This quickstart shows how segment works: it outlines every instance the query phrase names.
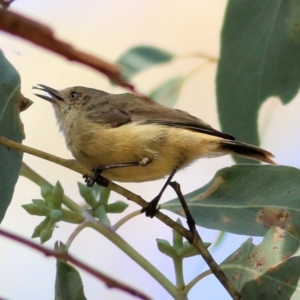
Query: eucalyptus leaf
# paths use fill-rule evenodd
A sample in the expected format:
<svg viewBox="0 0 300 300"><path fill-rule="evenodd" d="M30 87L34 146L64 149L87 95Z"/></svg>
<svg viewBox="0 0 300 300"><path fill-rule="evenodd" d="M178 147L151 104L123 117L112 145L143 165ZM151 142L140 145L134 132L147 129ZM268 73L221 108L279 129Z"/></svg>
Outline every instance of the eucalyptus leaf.
<svg viewBox="0 0 300 300"><path fill-rule="evenodd" d="M241 293L243 300L269 299L272 300L278 299L283 300L289 300L297 287L300 274L300 257L292 257L299 248L299 240L295 239L291 234L277 227L272 227L267 233L262 242L257 246L252 243L251 237L238 249L223 262L221 266L228 278L230 278L236 289Z"/></svg>
<svg viewBox="0 0 300 300"><path fill-rule="evenodd" d="M163 49L151 46L141 45L143 46L137 46L129 49L125 52L118 58L117 63L121 70L122 76L127 80L131 79L135 75L140 72L146 69L155 65L166 63L170 61L174 58L173 54Z"/></svg>
<svg viewBox="0 0 300 300"><path fill-rule="evenodd" d="M150 98L163 105L169 107L174 107L179 97L180 91L184 78L182 77L174 77L164 82L160 85L150 92L149 97Z"/></svg>
<svg viewBox="0 0 300 300"><path fill-rule="evenodd" d="M19 115L19 107L22 100L22 96L20 92L20 76L16 70L5 57L2 51L0 49L0 127L0 135L17 142L21 142L24 137L22 126ZM0 192L1 196L0 205L0 222L2 221L13 196L14 188L19 175L22 159L22 153L16 150L5 148L7 147L0 146Z"/></svg>
<svg viewBox="0 0 300 300"><path fill-rule="evenodd" d="M260 165L237 165L219 170L211 181L203 187L184 196L192 214L197 224L204 227L245 235L260 236L264 236L271 226L278 226L292 233L295 237L300 238L300 170L292 167L282 166ZM178 199L174 199L161 205L161 207L183 216L184 214Z"/></svg>
<svg viewBox="0 0 300 300"><path fill-rule="evenodd" d="M71 265L61 260L57 260L56 272L55 291L55 300L66 300L64 299L73 300L86 300L87 298L85 297L83 285L79 272Z"/></svg>
<svg viewBox="0 0 300 300"><path fill-rule="evenodd" d="M223 131L233 135L238 139L253 144L259 145L257 118L259 110L262 104L269 96L278 96L284 104L289 103L298 92L300 80L300 44L299 40L300 2L295 0L250 0L230 0L228 4L223 26L221 40L221 53L217 75L217 98L220 123ZM235 159L240 162L246 162L245 158L239 157Z"/></svg>

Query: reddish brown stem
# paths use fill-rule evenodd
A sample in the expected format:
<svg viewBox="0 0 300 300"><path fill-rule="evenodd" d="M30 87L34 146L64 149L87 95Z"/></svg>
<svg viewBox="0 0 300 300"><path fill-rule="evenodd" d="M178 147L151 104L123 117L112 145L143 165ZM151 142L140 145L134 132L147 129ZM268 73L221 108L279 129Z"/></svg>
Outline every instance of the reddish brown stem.
<svg viewBox="0 0 300 300"><path fill-rule="evenodd" d="M0 9L0 29L9 33L20 37L40 46L63 56L72 61L76 61L91 67L104 74L115 83L128 89L134 92L134 86L121 78L119 69L115 66L104 61L97 57L76 49L71 45L54 37L52 30L48 27L33 20L27 18L17 13L2 9Z"/></svg>
<svg viewBox="0 0 300 300"><path fill-rule="evenodd" d="M59 252L54 251L33 242L24 238L14 234L0 228L0 235L4 236L12 240L16 241L36 250L43 253L47 256L52 256L57 259L66 261L70 262L76 266L95 276L97 278L102 281L110 288L116 288L142 299L149 300L151 299L148 296L108 276L100 272L84 263L67 253Z"/></svg>

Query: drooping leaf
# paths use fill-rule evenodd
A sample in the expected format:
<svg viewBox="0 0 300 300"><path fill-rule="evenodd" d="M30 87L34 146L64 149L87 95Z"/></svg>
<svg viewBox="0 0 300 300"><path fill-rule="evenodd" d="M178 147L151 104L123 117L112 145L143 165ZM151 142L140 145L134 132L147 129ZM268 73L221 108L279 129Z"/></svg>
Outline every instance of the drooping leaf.
<svg viewBox="0 0 300 300"><path fill-rule="evenodd" d="M299 40L300 12L300 2L296 0L250 0L230 0L228 4L223 26L221 40L221 55L218 67L217 84L218 111L222 130L234 136L238 139L253 144L259 145L257 120L259 110L263 102L270 96L278 96L284 104L291 101L298 91L300 80L300 44ZM235 160L241 162L246 160L240 157Z"/></svg>
<svg viewBox="0 0 300 300"><path fill-rule="evenodd" d="M1 6L5 9L7 9L9 6L13 1L14 0L0 0L0 6Z"/></svg>
<svg viewBox="0 0 300 300"><path fill-rule="evenodd" d="M228 278L231 280L237 290L241 293L243 300L269 299L270 300L289 300L294 293L298 285L298 281L300 277L300 256L291 257L299 248L299 241L287 232L277 227L272 227L267 233L262 242L257 246L252 243L252 238L250 238L238 249L225 260L221 265ZM297 293L299 298L299 291Z"/></svg>
<svg viewBox="0 0 300 300"><path fill-rule="evenodd" d="M288 231L300 240L300 170L295 168L283 166L257 165L238 165L231 167L219 170L211 181L203 187L184 196L197 224L204 227L240 234L256 236L263 236L271 226L278 226ZM162 208L167 209L180 215L185 215L177 198L161 205Z"/></svg>
<svg viewBox="0 0 300 300"><path fill-rule="evenodd" d="M129 49L122 54L116 62L121 69L122 75L126 80L130 79L135 75L140 72L146 69L155 65L160 64L166 63L170 61L174 58L173 54L163 49L151 46L147 46L143 45L144 46L137 46Z"/></svg>
<svg viewBox="0 0 300 300"><path fill-rule="evenodd" d="M175 77L168 80L154 89L154 90L150 92L149 97L150 98L163 105L169 107L174 107L178 99L180 92L181 86L183 82L184 77Z"/></svg>
<svg viewBox="0 0 300 300"><path fill-rule="evenodd" d="M57 260L56 270L55 291L55 300L66 300L64 299L72 300L86 300L87 298L85 297L83 285L79 272L71 265L66 262L61 260ZM56 242L56 251L60 247L64 247L64 245L59 246Z"/></svg>
<svg viewBox="0 0 300 300"><path fill-rule="evenodd" d="M16 70L5 57L2 51L0 49L0 135L20 143L24 137L22 130L22 125L19 116L19 108L22 103L22 96L20 92L20 76ZM18 151L0 146L0 192L1 196L0 203L0 222L2 221L12 198L15 186L21 166L22 157L22 153Z"/></svg>

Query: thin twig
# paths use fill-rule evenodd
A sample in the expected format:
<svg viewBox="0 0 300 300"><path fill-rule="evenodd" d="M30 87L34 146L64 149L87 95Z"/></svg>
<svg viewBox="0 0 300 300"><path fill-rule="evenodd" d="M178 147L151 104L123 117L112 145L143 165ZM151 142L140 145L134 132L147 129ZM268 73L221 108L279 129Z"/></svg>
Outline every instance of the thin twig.
<svg viewBox="0 0 300 300"><path fill-rule="evenodd" d="M65 244L66 249L69 249L71 245L74 240L82 230L86 228L88 226L89 222L85 221L84 221L78 225L69 237L66 243Z"/></svg>
<svg viewBox="0 0 300 300"><path fill-rule="evenodd" d="M192 53L184 54L177 57L182 58L191 58L189 57L193 58L195 57L199 58L204 59L211 62L216 62L220 59L218 57L210 56L212 55L202 52L194 52Z"/></svg>
<svg viewBox="0 0 300 300"><path fill-rule="evenodd" d="M207 276L212 274L212 272L209 268L209 270L207 270L203 272L193 279L190 283L186 285L185 290L187 294L190 290L191 290L193 286L199 282L201 280Z"/></svg>
<svg viewBox="0 0 300 300"><path fill-rule="evenodd" d="M47 256L52 256L59 260L66 260L70 262L80 268L93 275L97 278L104 282L109 288L117 288L123 291L145 300L151 300L148 296L110 277L102 273L82 262L77 259L69 254L64 252L59 252L51 250L45 247L19 236L2 229L0 229L0 235L4 236L8 238L23 244L31 248L43 253Z"/></svg>
<svg viewBox="0 0 300 300"><path fill-rule="evenodd" d="M64 159L54 155L45 152L13 141L6 138L2 136L0 136L0 145L2 145L8 148L9 149L10 148L29 154L33 155L52 162L65 167L74 171L81 174L86 175L89 177L93 177L93 172L90 170L85 168L80 165L73 159Z"/></svg>
<svg viewBox="0 0 300 300"><path fill-rule="evenodd" d="M215 261L207 249L200 236L192 233L159 211L154 216L171 228L176 231L194 245L210 268L212 272L218 279L234 300L241 300L241 297L220 267ZM35 155L39 157L53 162L77 172L90 177L94 174L90 170L86 169L78 164L75 160L66 160L50 154L12 141L6 138L0 136L0 144L29 154ZM108 180L107 181L107 188L117 193L138 204L143 208L148 208L148 202L147 202L139 196L124 188Z"/></svg>
<svg viewBox="0 0 300 300"><path fill-rule="evenodd" d="M193 234L198 234L195 224L196 224L194 219L192 215L181 191L180 185L177 182L173 181L175 182L170 182L169 184L174 190L177 195L183 209L186 216L188 226L190 230Z"/></svg>
<svg viewBox="0 0 300 300"><path fill-rule="evenodd" d="M122 218L111 227L116 231L124 224L131 219L141 214L141 210L137 210L137 211L132 212L128 214Z"/></svg>
<svg viewBox="0 0 300 300"><path fill-rule="evenodd" d="M71 45L54 37L53 31L48 27L36 21L32 20L14 12L2 9L0 9L0 29L16 36L20 37L37 45L47 49L67 58L69 60L78 62L86 65L104 74L115 83L128 89L134 92L134 86L122 78L119 70L116 66L112 65L97 57L82 51L76 49Z"/></svg>

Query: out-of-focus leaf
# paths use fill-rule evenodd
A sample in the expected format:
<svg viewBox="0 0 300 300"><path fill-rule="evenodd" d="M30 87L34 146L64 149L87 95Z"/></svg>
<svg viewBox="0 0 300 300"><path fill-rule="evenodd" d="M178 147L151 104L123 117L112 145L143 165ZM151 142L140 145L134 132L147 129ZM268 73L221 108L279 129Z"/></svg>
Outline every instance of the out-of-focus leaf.
<svg viewBox="0 0 300 300"><path fill-rule="evenodd" d="M10 6L9 5L15 0L0 0L0 6L1 6L6 9Z"/></svg>
<svg viewBox="0 0 300 300"><path fill-rule="evenodd" d="M86 300L87 298L85 297L83 285L79 272L71 265L61 260L57 260L56 276L55 287L55 300ZM57 244L55 248L58 248Z"/></svg>
<svg viewBox="0 0 300 300"><path fill-rule="evenodd" d="M156 239L158 250L159 248L159 251L168 256L174 258L178 256L176 249L169 243L169 241L162 239Z"/></svg>
<svg viewBox="0 0 300 300"><path fill-rule="evenodd" d="M122 75L126 80L128 80L138 73L146 69L155 65L160 64L166 63L170 61L174 58L173 54L165 50L156 47L150 46L137 46L127 50L127 51L120 56L116 63L118 64L121 69Z"/></svg>
<svg viewBox="0 0 300 300"><path fill-rule="evenodd" d="M290 257L299 249L299 241L287 232L277 227L272 227L268 232L261 243L257 246L252 243L251 237L238 249L224 261L221 265L228 278L232 281L237 290L241 293L243 300L255 300L260 299L277 300L289 300L297 287L300 274L300 257Z"/></svg>
<svg viewBox="0 0 300 300"><path fill-rule="evenodd" d="M216 250L218 248L223 244L224 244L225 238L226 240L227 233L223 231L220 231L216 239L212 244L210 250L213 251L211 250Z"/></svg>
<svg viewBox="0 0 300 300"><path fill-rule="evenodd" d="M24 137L23 132L22 124L19 117L19 105L22 101L22 96L20 92L20 76L16 70L5 57L2 51L0 49L0 135L20 143ZM20 171L22 159L22 153L18 151L0 146L0 192L1 196L0 203L0 222L2 221L13 196L14 188Z"/></svg>
<svg viewBox="0 0 300 300"><path fill-rule="evenodd" d="M271 96L278 96L284 104L290 102L298 91L300 80L300 44L299 39L300 13L300 2L293 0L250 0L230 0L228 4L222 31L221 44L221 55L218 67L217 84L218 109L221 126L224 132L231 134L240 140L253 144L259 145L257 121L259 109L264 101ZM247 160L238 156L237 161L241 162Z"/></svg>
<svg viewBox="0 0 300 300"><path fill-rule="evenodd" d="M300 240L300 170L295 168L283 166L257 165L238 165L231 167L222 169L218 171L214 177L208 184L184 196L186 200L193 216L197 224L204 227L246 235L263 236L271 226L278 226L288 231ZM161 207L183 216L184 214L178 199L174 199L161 205Z"/></svg>
<svg viewBox="0 0 300 300"><path fill-rule="evenodd" d="M81 195L88 204L92 207L96 206L97 205L97 201L94 196L92 189L86 185L79 182L77 183L78 185L79 191Z"/></svg>
<svg viewBox="0 0 300 300"><path fill-rule="evenodd" d="M122 201L116 201L116 202L109 204L106 206L106 212L109 213L120 213L124 212L129 205L126 203Z"/></svg>
<svg viewBox="0 0 300 300"><path fill-rule="evenodd" d="M170 79L160 85L156 88L149 94L149 98L150 98L163 105L169 107L174 107L179 97L181 86L183 82L184 78L182 77L176 77L171 79Z"/></svg>

